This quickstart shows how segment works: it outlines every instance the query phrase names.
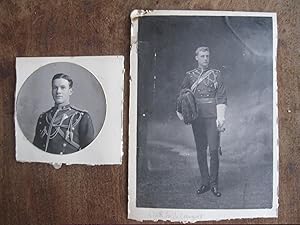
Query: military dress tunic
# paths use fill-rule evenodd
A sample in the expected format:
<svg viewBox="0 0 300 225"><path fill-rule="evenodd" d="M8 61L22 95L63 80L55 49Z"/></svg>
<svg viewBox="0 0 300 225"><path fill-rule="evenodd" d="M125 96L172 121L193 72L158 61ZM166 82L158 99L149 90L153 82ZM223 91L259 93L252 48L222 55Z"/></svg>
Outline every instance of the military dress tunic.
<svg viewBox="0 0 300 225"><path fill-rule="evenodd" d="M46 112L41 114L39 118L36 126L36 130L34 139L33 144L39 148L47 152L55 154L66 154L73 153L80 150L84 148L92 142L94 138L94 130L91 118L87 111L82 110L78 109L70 105L68 105L61 108L53 107Z"/></svg>
<svg viewBox="0 0 300 225"><path fill-rule="evenodd" d="M225 88L223 82L223 78L220 71L215 69L205 69L197 68L190 71L186 72L186 75L181 86L181 90L184 89L191 89L194 83L198 80L199 76L204 76L208 75L204 80L195 87L193 91L196 101L197 106L198 116L204 118L217 118L216 105L219 104L227 104L227 98ZM180 107L176 111L181 112Z"/></svg>
<svg viewBox="0 0 300 225"><path fill-rule="evenodd" d="M216 124L217 112L216 104L227 104L227 98L222 76L220 70L210 69L205 69L197 68L187 72L180 90L189 89L194 93L197 109L198 117L191 123L197 150L197 156L201 177L201 182L203 185L218 186L219 155L218 154L218 132ZM208 169L207 156L207 147L209 147L210 156L210 170ZM181 112L180 105L177 105L177 111ZM201 83L194 83L202 79Z"/></svg>

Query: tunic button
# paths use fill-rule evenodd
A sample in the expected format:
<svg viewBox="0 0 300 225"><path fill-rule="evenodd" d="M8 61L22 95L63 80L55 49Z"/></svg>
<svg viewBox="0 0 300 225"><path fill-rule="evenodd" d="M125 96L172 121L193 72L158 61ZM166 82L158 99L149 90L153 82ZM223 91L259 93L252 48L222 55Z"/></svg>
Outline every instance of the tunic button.
<svg viewBox="0 0 300 225"><path fill-rule="evenodd" d="M72 127L72 131L73 130L76 128Z"/></svg>
<svg viewBox="0 0 300 225"><path fill-rule="evenodd" d="M63 143L63 147L66 147L66 143Z"/></svg>

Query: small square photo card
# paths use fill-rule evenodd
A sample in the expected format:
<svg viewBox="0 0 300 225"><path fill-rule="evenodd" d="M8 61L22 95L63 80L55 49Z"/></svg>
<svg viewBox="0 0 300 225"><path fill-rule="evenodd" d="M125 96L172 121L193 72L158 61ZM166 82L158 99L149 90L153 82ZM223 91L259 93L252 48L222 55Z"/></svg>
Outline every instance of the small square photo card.
<svg viewBox="0 0 300 225"><path fill-rule="evenodd" d="M276 13L213 11L166 11L134 10L131 15L131 47L129 130L129 203L128 218L138 220L156 220L189 222L246 218L265 218L278 216L278 163L279 159L276 63L277 41L277 26Z"/></svg>
<svg viewBox="0 0 300 225"><path fill-rule="evenodd" d="M123 56L86 56L82 57L16 57L16 72L15 115L16 160L22 162L42 162L56 165L67 164L85 164L90 165L121 164L122 160L123 94L124 60Z"/></svg>

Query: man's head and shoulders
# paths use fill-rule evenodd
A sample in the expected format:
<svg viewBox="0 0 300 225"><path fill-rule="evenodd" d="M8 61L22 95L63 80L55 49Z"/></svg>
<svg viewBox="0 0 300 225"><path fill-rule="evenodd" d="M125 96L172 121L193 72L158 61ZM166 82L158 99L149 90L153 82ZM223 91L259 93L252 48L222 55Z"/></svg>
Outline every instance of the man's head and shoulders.
<svg viewBox="0 0 300 225"><path fill-rule="evenodd" d="M73 82L72 78L68 75L63 73L58 73L53 76L52 81L52 95L54 102L54 106L52 107L48 110L40 115L40 119L47 116L52 118L55 113L57 113L56 117L60 114L64 114L71 115L75 114L88 115L88 111L83 109L81 109L71 104L70 101L71 96L73 93Z"/></svg>
<svg viewBox="0 0 300 225"><path fill-rule="evenodd" d="M190 79L194 80L198 79L199 76L202 76L206 74L209 74L209 76L218 77L216 76L221 76L221 74L220 70L209 67L210 59L210 51L208 47L204 46L199 46L195 51L195 59L197 62L197 67L193 69L186 72L186 77L187 75Z"/></svg>
<svg viewBox="0 0 300 225"><path fill-rule="evenodd" d="M69 75L62 73L55 74L52 79L52 95L54 102L54 106L47 111L41 114L38 120L34 142L35 145L40 148L51 153L56 153L56 149L55 145L62 146L64 150L69 148L74 152L87 146L94 138L94 131L92 121L89 113L85 110L80 109L70 104L70 98L73 93L73 81ZM67 150L62 154L71 153L71 152Z"/></svg>

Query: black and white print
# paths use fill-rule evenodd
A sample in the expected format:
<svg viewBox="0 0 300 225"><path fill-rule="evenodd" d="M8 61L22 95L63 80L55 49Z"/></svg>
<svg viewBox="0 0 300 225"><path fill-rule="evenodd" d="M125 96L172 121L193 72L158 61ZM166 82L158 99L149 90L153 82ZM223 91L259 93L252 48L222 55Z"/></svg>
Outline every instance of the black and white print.
<svg viewBox="0 0 300 225"><path fill-rule="evenodd" d="M129 160L129 218L141 219L189 221L235 218L271 217L277 216L278 198L278 171L277 166L278 156L277 109L276 56L277 34L276 13L221 12L205 11L147 11L137 10L132 13L131 90L130 107Z"/></svg>
<svg viewBox="0 0 300 225"><path fill-rule="evenodd" d="M17 76L15 123L16 121L16 155L18 161L37 161L53 163L104 164L120 163L122 153L122 136L121 125L122 106L123 72L122 57L55 57L17 58L16 62ZM119 127L120 131L115 133L115 139L110 152L104 152L105 146L109 146L112 134L109 130L111 126ZM119 110L119 115L108 114L112 109ZM109 81L107 77L114 77L115 83ZM117 92L111 93L111 88L119 88ZM110 66L115 66L113 70Z"/></svg>

